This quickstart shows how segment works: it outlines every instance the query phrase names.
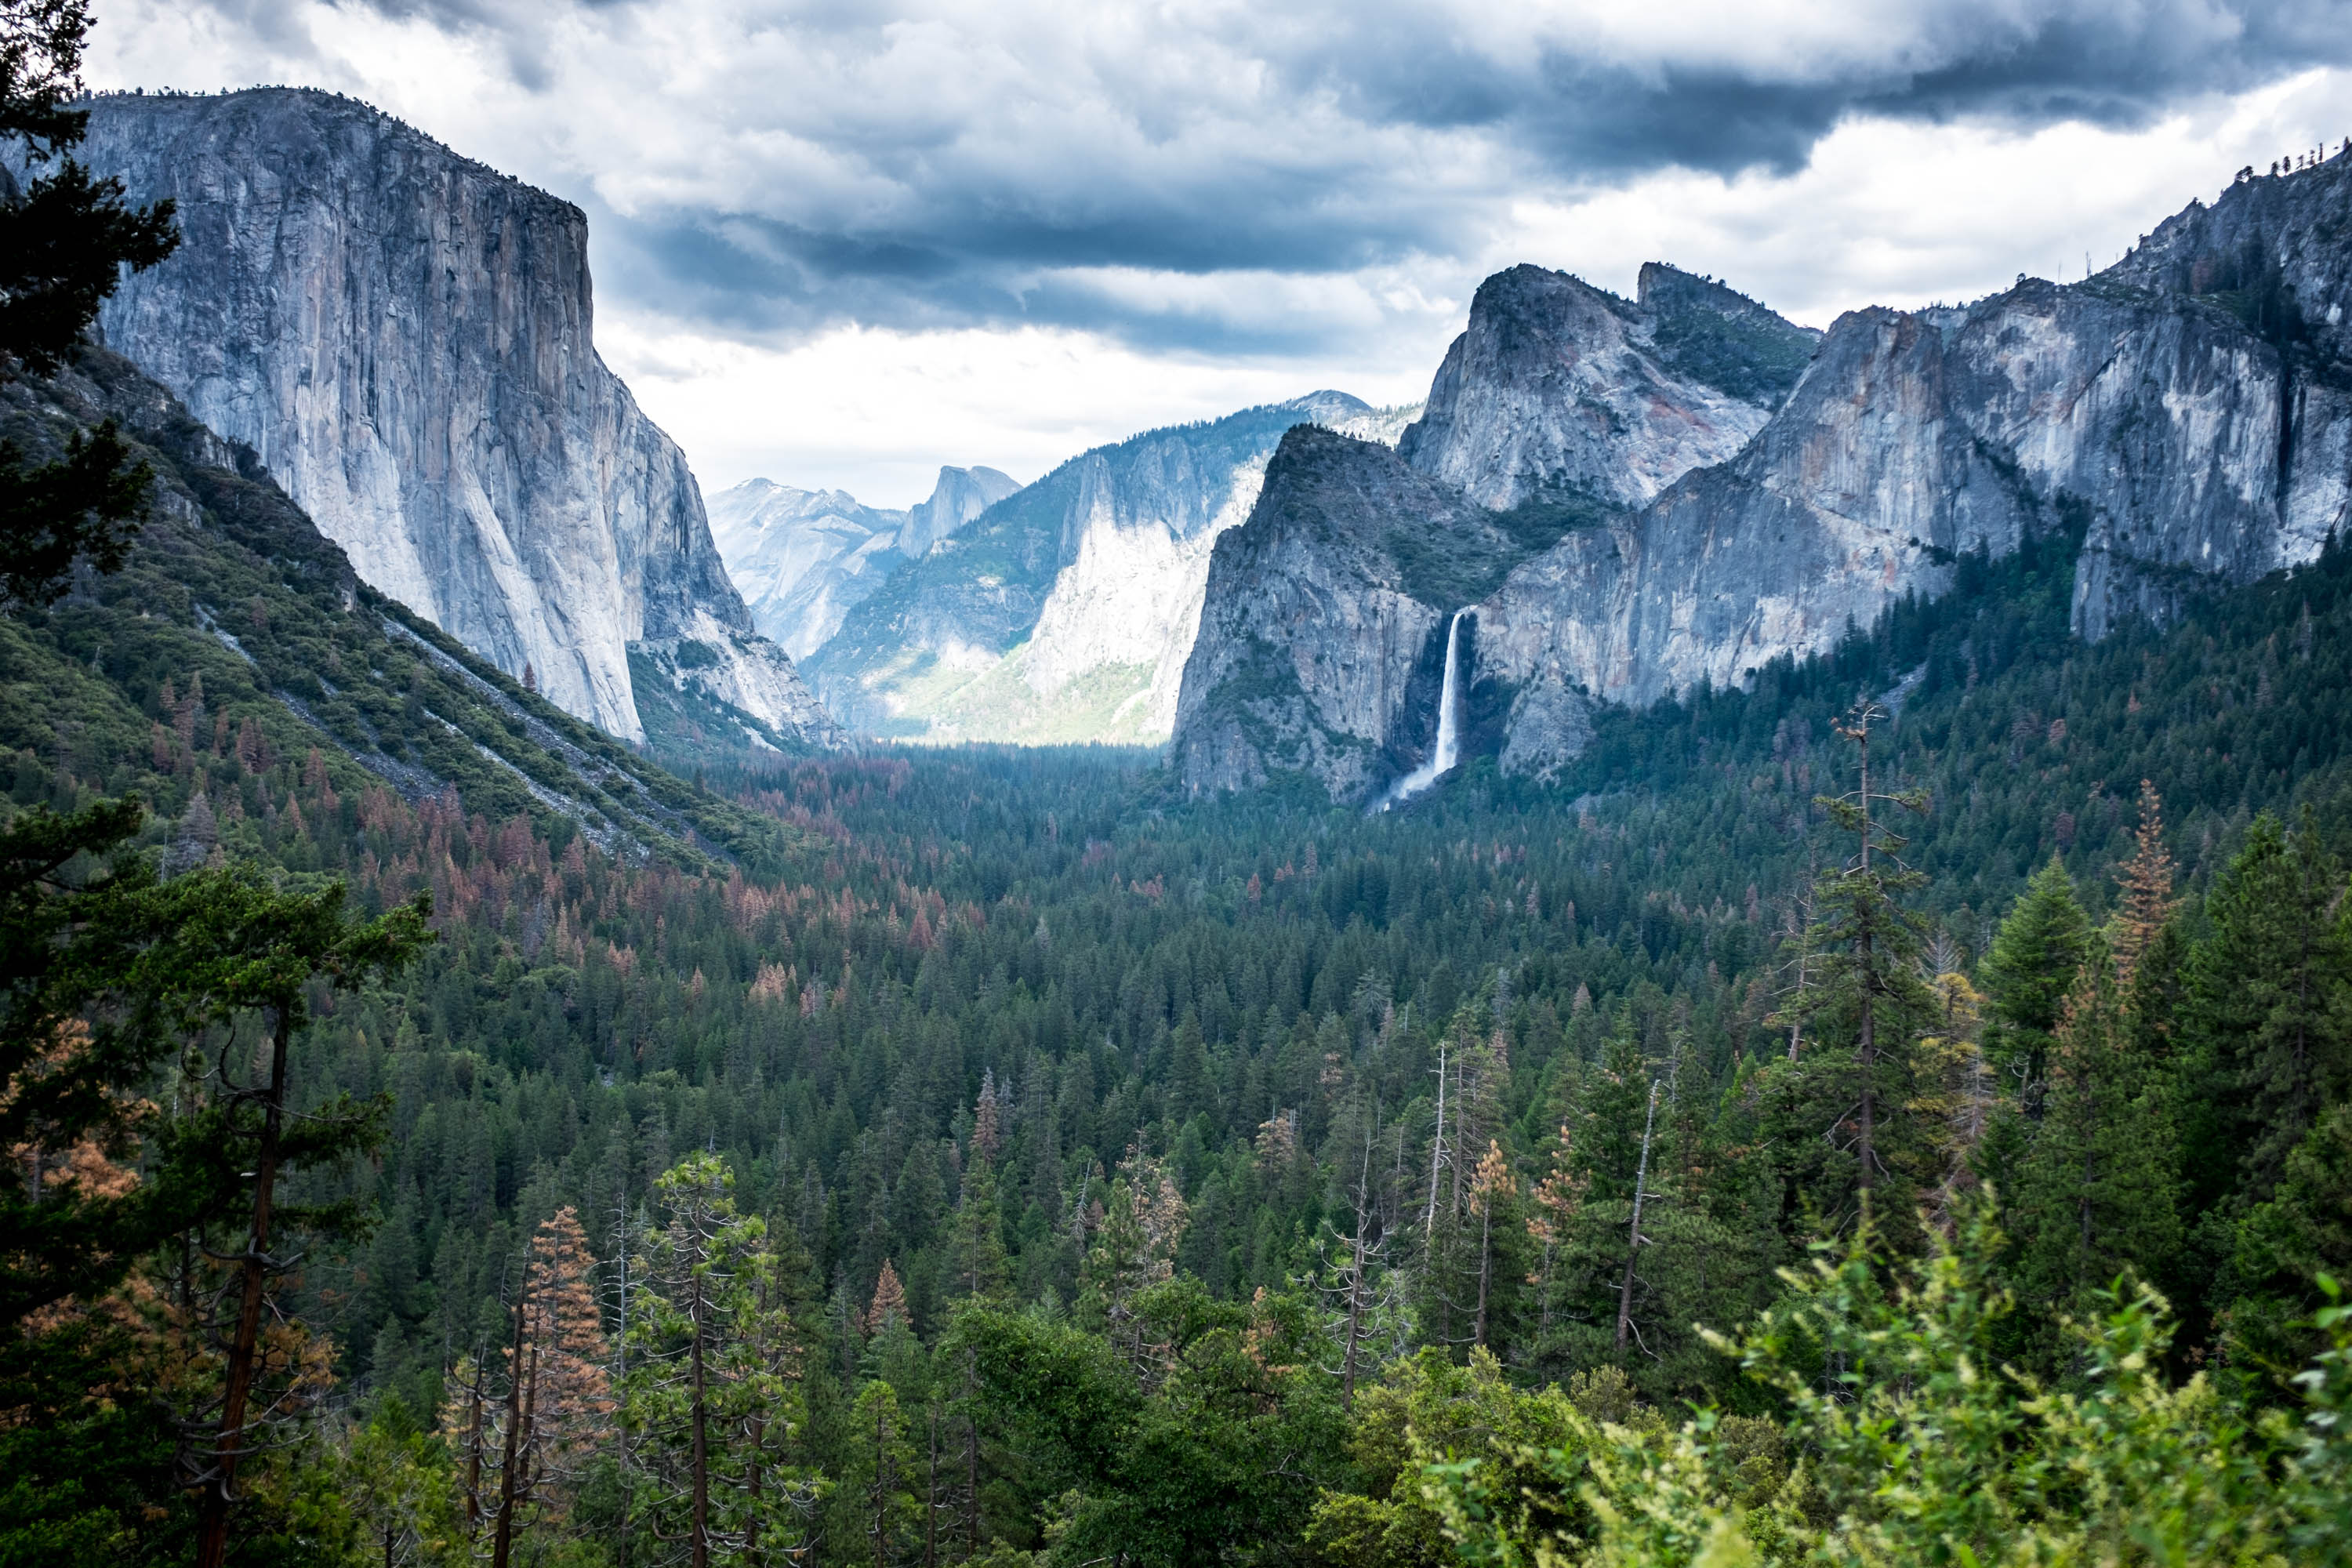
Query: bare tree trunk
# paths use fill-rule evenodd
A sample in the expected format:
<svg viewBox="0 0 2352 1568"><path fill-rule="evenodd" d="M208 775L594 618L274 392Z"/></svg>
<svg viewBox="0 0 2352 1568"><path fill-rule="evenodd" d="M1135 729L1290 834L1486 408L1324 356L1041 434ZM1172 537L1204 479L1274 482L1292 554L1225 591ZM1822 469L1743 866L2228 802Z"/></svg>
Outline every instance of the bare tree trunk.
<svg viewBox="0 0 2352 1568"><path fill-rule="evenodd" d="M467 1443L467 1467L465 1489L468 1526L478 1527L480 1520L480 1478L483 1433L483 1407L480 1370L477 1364L469 1387L469 1412Z"/></svg>
<svg viewBox="0 0 2352 1568"><path fill-rule="evenodd" d="M1482 1206L1481 1261L1477 1300L1474 1328L1474 1344L1482 1347L1486 1344L1487 1314L1491 1273L1491 1222L1494 1199L1490 1194Z"/></svg>
<svg viewBox="0 0 2352 1568"><path fill-rule="evenodd" d="M535 1400L535 1348L526 1352L526 1339L529 1280L529 1263L516 1304L506 1439L502 1457L499 1513L493 1531L492 1568L509 1568L515 1511L520 1488L520 1471ZM525 1373L527 1352L533 1371Z"/></svg>
<svg viewBox="0 0 2352 1568"><path fill-rule="evenodd" d="M1425 1237L1433 1233L1440 1172L1444 1163L1445 1099L1447 1078L1447 1041L1441 1037L1441 1060L1437 1070L1438 1090L1436 1111L1436 1131L1433 1147L1430 1192L1424 1225Z"/></svg>
<svg viewBox="0 0 2352 1568"><path fill-rule="evenodd" d="M707 1390L704 1342L706 1331L705 1309L698 1279L694 1299L695 1324L690 1342L691 1412L692 1427L690 1549L692 1568L708 1568L709 1558L709 1467Z"/></svg>
<svg viewBox="0 0 2352 1568"><path fill-rule="evenodd" d="M290 1008L283 1003L275 1008L269 1086L267 1095L257 1169L251 1236L242 1261L242 1304L226 1368L226 1387L215 1450L215 1474L204 1492L197 1546L197 1568L222 1568L226 1556L228 1511L234 1498L235 1478L245 1438L244 1425L254 1381L259 1327L266 1297L268 1249L269 1243L290 1039Z"/></svg>
<svg viewBox="0 0 2352 1568"><path fill-rule="evenodd" d="M1652 1081L1644 1132L1637 1171L1637 1180L1629 1230L1629 1252L1622 1281L1615 1339L1616 1349L1621 1357L1626 1349L1632 1323L1632 1300L1641 1235L1641 1218L1646 1194L1646 1180L1658 1096L1658 1083Z"/></svg>
<svg viewBox="0 0 2352 1568"><path fill-rule="evenodd" d="M1349 1279L1348 1315L1342 1369L1342 1410L1351 1410L1360 1341L1366 1250L1364 1237L1369 1192L1369 1163L1373 1134L1368 1126L1355 1205L1355 1225Z"/></svg>

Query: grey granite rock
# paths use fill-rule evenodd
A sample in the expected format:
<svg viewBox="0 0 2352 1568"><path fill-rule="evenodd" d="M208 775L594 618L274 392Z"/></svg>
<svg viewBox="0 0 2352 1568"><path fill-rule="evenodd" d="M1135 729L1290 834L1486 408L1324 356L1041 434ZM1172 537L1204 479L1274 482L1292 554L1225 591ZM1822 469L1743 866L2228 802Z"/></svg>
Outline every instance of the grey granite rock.
<svg viewBox="0 0 2352 1568"><path fill-rule="evenodd" d="M1522 264L1487 279L1475 295L1465 330L1452 344L1434 379L1422 419L1405 431L1397 449L1413 467L1488 508L1506 509L1574 494L1624 507L1643 504L1684 473L1732 457L1761 426L1810 354L1816 335L1719 285L1655 264L1642 271L1640 297L1630 302L1563 273Z"/></svg>
<svg viewBox="0 0 2352 1568"><path fill-rule="evenodd" d="M1388 447L1304 424L1285 435L1246 521L1218 539L1209 566L1205 606L1181 682L1171 753L1185 788L1196 794L1251 788L1283 772L1310 775L1336 799L1362 802L1423 759L1433 742L1449 609L1474 595L1479 561L1499 565L1521 552L1490 514L1414 470Z"/></svg>
<svg viewBox="0 0 2352 1568"><path fill-rule="evenodd" d="M712 544L697 486L681 452L642 412L594 351L584 216L575 206L477 164L358 101L318 91L264 89L215 97L110 96L93 103L87 160L141 198L174 197L184 241L173 259L126 282L100 320L105 340L173 390L215 431L248 446L371 584L400 599L565 708L626 739L643 736L627 657L633 645L667 657L687 643L705 689L782 734L824 742L835 729L780 649L757 633Z"/></svg>

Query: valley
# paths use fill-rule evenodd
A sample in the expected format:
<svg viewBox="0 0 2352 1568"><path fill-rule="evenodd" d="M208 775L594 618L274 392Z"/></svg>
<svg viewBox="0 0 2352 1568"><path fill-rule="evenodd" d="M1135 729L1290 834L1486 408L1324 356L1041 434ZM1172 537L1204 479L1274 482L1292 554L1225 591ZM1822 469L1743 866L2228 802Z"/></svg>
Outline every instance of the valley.
<svg viewBox="0 0 2352 1568"><path fill-rule="evenodd" d="M923 1568L1439 1568L1447 1563L2328 1563L2352 1546L2352 142L2238 174L2073 283L2028 278L1961 306L1852 309L1816 330L1710 276L1650 261L1627 297L1533 263L1486 276L1417 404L1321 390L1097 444L1028 480L948 450L922 502L884 509L780 468L712 493L596 350L586 208L497 172L354 97L302 88L88 94L77 73L87 7L0 1L16 53L0 79L0 221L64 258L0 278L0 1563ZM730 212L802 289L829 267L937 281L947 265L910 242L827 248ZM595 194L624 276L663 220ZM1024 312L1075 286L1024 273Z"/></svg>

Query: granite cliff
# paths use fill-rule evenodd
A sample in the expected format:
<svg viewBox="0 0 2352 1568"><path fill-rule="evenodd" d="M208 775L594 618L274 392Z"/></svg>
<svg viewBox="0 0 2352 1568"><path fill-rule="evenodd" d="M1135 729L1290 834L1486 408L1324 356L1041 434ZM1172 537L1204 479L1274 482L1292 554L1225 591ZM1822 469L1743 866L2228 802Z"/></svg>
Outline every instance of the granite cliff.
<svg viewBox="0 0 2352 1568"><path fill-rule="evenodd" d="M2352 510L2352 342L2344 318L2352 281L2352 159L2288 175L2249 178L2166 223L2115 268L2073 287L2029 279L1966 309L1855 311L1836 321L1786 391L1751 382L1745 407L1773 405L1734 455L1680 472L1633 510L1597 510L1477 596L1419 598L1430 623L1468 603L1474 739L1509 772L1546 773L1582 748L1593 701L1645 704L1701 681L1737 683L1774 657L1813 653L1907 595L1942 593L1959 553L2005 554L2030 534L2076 533L2074 630L2095 639L2133 616L2163 620L2204 582L2242 582L2312 559ZM1557 485L1632 498L1660 475L1661 424L1630 446L1577 445L1561 432L1635 430L1622 418L1579 422L1613 394L1587 373L1612 362L1641 389L1657 388L1656 363L1581 284L1520 268L1487 284L1431 396L1434 417L1402 449L1447 500L1518 508ZM1249 780L1210 742L1230 720L1207 687L1195 697L1188 678L1175 755L1192 788L1236 787ZM1327 545L1280 565L1327 595L1370 603L1394 587L1351 546ZM1290 744L1287 752L1338 796L1362 799L1385 779ZM1318 711L1351 689L1322 670L1343 662L1336 650L1322 667L1297 660L1290 712ZM1399 491L1354 526L1392 531L1417 500ZM1215 574L1203 626L1237 637L1251 616L1227 614ZM1644 310L1686 286L1663 269L1644 269ZM1204 678L1242 654L1202 647L1193 660ZM1547 355L1568 372L1530 378L1524 366ZM1269 686L1252 699L1263 713L1281 710ZM1544 349L1581 333L1599 348ZM1282 595L1260 581L1248 593L1269 604Z"/></svg>
<svg viewBox="0 0 2352 1568"><path fill-rule="evenodd" d="M1183 670L1171 756L1192 792L1247 789L1283 773L1312 775L1338 799L1363 800L1423 759L1435 737L1449 607L1472 602L1528 550L1500 517L1429 479L1385 447L1304 424L1285 434L1245 523L1220 536L1212 553L1198 637Z"/></svg>
<svg viewBox="0 0 2352 1568"><path fill-rule="evenodd" d="M574 206L471 162L362 103L314 90L257 89L217 97L110 96L93 102L86 161L121 178L136 198L175 197L184 242L170 262L128 280L100 318L104 340L177 394L207 426L252 450L363 577L566 709L627 740L646 739L631 652L680 692L721 704L760 742L831 740L836 731L781 650L758 634L712 543L697 485L679 449L646 416L594 351L584 216Z"/></svg>
<svg viewBox="0 0 2352 1568"><path fill-rule="evenodd" d="M1580 497L1615 506L1639 506L1689 469L1729 458L1759 429L1801 371L1818 336L1721 285L1655 263L1642 268L1636 300L1627 301L1567 274L1522 264L1490 278L1475 291L1465 331L1454 342L1435 376L1422 419L1403 433L1398 450L1414 468L1493 510Z"/></svg>

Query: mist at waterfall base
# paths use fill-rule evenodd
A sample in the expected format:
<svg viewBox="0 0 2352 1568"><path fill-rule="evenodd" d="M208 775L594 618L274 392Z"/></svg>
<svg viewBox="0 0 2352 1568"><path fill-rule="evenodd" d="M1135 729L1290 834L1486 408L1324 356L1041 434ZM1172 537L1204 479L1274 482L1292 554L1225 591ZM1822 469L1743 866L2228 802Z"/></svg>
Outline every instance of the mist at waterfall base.
<svg viewBox="0 0 2352 1568"><path fill-rule="evenodd" d="M1456 611L1450 623L1439 705L1437 735L1429 758L1401 779L1381 801L1377 809L1382 813L1424 791L1456 765L1459 756L1459 672L1460 636L1465 617L1474 613L1467 607Z"/></svg>

